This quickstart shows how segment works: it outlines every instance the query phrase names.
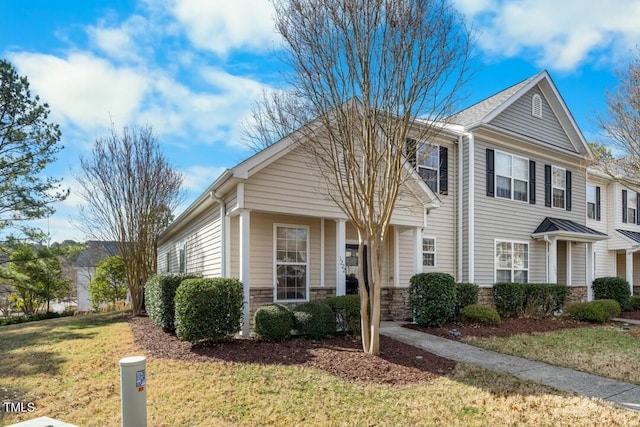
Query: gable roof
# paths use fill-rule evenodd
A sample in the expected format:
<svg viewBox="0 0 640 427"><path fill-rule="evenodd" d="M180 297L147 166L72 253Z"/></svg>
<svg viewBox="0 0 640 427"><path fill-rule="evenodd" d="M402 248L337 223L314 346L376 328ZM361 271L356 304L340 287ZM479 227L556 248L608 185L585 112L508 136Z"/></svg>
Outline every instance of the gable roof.
<svg viewBox="0 0 640 427"><path fill-rule="evenodd" d="M103 259L110 256L119 255L118 242L112 241L86 241L87 248L80 252L76 261L76 267L96 267L99 262Z"/></svg>
<svg viewBox="0 0 640 427"><path fill-rule="evenodd" d="M584 137L547 71L545 70L481 101L449 117L446 122L462 125L467 131L483 125L490 125L490 122L533 88L538 86L561 126L571 143L578 152L592 158L591 151Z"/></svg>

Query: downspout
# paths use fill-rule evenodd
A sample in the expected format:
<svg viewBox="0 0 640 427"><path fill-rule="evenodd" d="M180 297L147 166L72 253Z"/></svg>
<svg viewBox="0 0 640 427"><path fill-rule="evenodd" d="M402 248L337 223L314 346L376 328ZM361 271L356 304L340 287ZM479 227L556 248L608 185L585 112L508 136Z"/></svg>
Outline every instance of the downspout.
<svg viewBox="0 0 640 427"><path fill-rule="evenodd" d="M458 206L457 213L458 211L457 226L457 282L464 282L463 275L463 201L463 137L461 134L458 138L458 146L456 154L458 158L458 178L457 182Z"/></svg>
<svg viewBox="0 0 640 427"><path fill-rule="evenodd" d="M226 241L226 214L227 209L226 204L223 199L219 196L212 190L209 194L212 199L219 204L219 214L221 227L220 234L221 234L220 261L221 265L220 266L221 277L228 277L228 273L226 266L226 247L230 243Z"/></svg>
<svg viewBox="0 0 640 427"><path fill-rule="evenodd" d="M469 262L468 281L474 284L475 280L475 211L474 213L475 205L475 142L473 132L468 132L464 135L468 136L469 163L468 167L469 181L468 222L468 226Z"/></svg>

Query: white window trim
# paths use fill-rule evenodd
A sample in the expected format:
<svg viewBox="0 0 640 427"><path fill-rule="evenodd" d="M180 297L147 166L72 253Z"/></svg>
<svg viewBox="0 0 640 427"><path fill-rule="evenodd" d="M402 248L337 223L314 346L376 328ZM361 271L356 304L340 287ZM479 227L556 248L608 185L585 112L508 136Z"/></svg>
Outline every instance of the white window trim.
<svg viewBox="0 0 640 427"><path fill-rule="evenodd" d="M558 166L551 165L551 205L552 209L556 209L567 210L567 173L566 169ZM553 181L554 173L554 169L561 170L564 172L564 187L556 187ZM564 192L564 202L562 207L555 206L554 201L555 200L554 195L554 189L562 189Z"/></svg>
<svg viewBox="0 0 640 427"><path fill-rule="evenodd" d="M423 235L422 237L423 245L424 248L424 241L425 239L429 239L433 240L433 251L431 252L422 250L423 257L422 258L422 265L423 269L430 269L437 268L437 255L436 257L437 249L437 241L436 237L432 236ZM433 255L434 262L433 266L428 266L424 265L424 254L426 253L432 253Z"/></svg>
<svg viewBox="0 0 640 427"><path fill-rule="evenodd" d="M541 95L535 94L532 97L532 114L533 116L538 118L542 118L542 100L540 96Z"/></svg>
<svg viewBox="0 0 640 427"><path fill-rule="evenodd" d="M420 169L432 170L436 170L436 180L435 189L431 189L434 193L438 194L440 190L440 145L429 143L421 143L423 144L416 143L419 144L416 148L416 170L419 174ZM433 153L437 156L437 167L425 166L421 164L421 161L427 158L420 155L421 148L424 149L424 147L428 147L427 152L429 155Z"/></svg>
<svg viewBox="0 0 640 427"><path fill-rule="evenodd" d="M273 223L273 250L272 252L273 268L272 272L273 276L273 298L274 302L282 303L295 302L306 302L310 301L310 265L311 267L310 258L310 227L306 225L286 224L280 223ZM306 295L305 299L278 299L277 276L277 267L278 263L277 258L277 231L278 227L289 228L297 228L306 229L307 233L306 250L306 263L303 264L306 266L305 284L306 292L305 290ZM304 265L300 263L288 263L285 265Z"/></svg>
<svg viewBox="0 0 640 427"><path fill-rule="evenodd" d="M587 184L586 201L586 209L587 219L593 220L595 221L597 217L597 201L596 190L597 186L593 184ZM589 217L589 206L590 202L594 206L593 213L594 213L593 217ZM593 193L594 197L593 201L589 201L590 188L593 188Z"/></svg>
<svg viewBox="0 0 640 427"><path fill-rule="evenodd" d="M494 283L497 283L497 270L507 270L502 268L498 268L496 259L497 255L496 250L497 243L512 243L512 257L513 255L513 244L526 244L528 248L527 253L527 268L519 269L514 269L512 262L511 273L511 278L513 279L514 274L513 274L515 270L522 271L527 271L527 283L531 283L530 276L531 242L527 241L514 240L506 239L494 239L493 247L494 273Z"/></svg>
<svg viewBox="0 0 640 427"><path fill-rule="evenodd" d="M524 157L507 152L499 150L494 150L494 159L498 153L512 157L511 158L511 175L512 176L508 177L511 181L511 190L509 198L503 197L498 195L498 176L506 178L507 176L499 175L497 171L497 161L494 161L494 184L495 198L505 200L509 200L520 203L528 203L531 196L529 193L530 189L529 178L529 158ZM514 197L515 188L514 181L516 180L513 176L513 158L517 158L521 159L525 161L527 165L527 180L522 180L518 179L518 181L522 181L526 182L527 186L527 196L526 200L516 200Z"/></svg>

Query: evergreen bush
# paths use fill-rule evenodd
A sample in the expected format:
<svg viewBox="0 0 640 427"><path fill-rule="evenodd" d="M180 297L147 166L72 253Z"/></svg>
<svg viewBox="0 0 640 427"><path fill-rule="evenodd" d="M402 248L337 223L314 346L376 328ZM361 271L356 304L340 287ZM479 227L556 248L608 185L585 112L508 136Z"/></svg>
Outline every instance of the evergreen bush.
<svg viewBox="0 0 640 427"><path fill-rule="evenodd" d="M215 278L211 279L199 278L183 280L177 290L175 297L175 322L176 334L179 339L192 342L203 340L214 341L220 341L240 331L243 305L243 286L239 280L228 278Z"/></svg>
<svg viewBox="0 0 640 427"><path fill-rule="evenodd" d="M630 310L630 303L629 299L631 295L630 285L626 280L618 277L602 277L594 280L592 288L595 300L606 299L613 299L619 302L621 309L625 311Z"/></svg>
<svg viewBox="0 0 640 427"><path fill-rule="evenodd" d="M330 307L336 317L337 329L355 335L359 335L361 331L360 298L359 295L345 295L330 297L323 301L321 301Z"/></svg>
<svg viewBox="0 0 640 427"><path fill-rule="evenodd" d="M438 327L450 320L456 315L456 310L458 301L455 281L453 277L446 273L422 273L413 276L410 281L409 298L410 306L414 316L414 321L418 324L428 326L434 326Z"/></svg>
<svg viewBox="0 0 640 427"><path fill-rule="evenodd" d="M500 317L496 309L479 304L466 305L461 310L461 317L463 321L475 324L493 326L498 326L500 323Z"/></svg>
<svg viewBox="0 0 640 427"><path fill-rule="evenodd" d="M176 291L183 280L196 278L200 275L190 274L163 274L153 276L148 280L144 287L145 295L145 309L148 315L155 324L171 332L175 332L175 297Z"/></svg>
<svg viewBox="0 0 640 427"><path fill-rule="evenodd" d="M268 304L257 309L254 316L254 329L256 334L261 338L268 341L282 341L288 338L294 326L294 318L293 314L289 308L281 304Z"/></svg>
<svg viewBox="0 0 640 427"><path fill-rule="evenodd" d="M336 333L336 318L331 308L326 304L319 302L308 302L297 306L293 309L294 319L294 327L303 337L314 339L321 339Z"/></svg>

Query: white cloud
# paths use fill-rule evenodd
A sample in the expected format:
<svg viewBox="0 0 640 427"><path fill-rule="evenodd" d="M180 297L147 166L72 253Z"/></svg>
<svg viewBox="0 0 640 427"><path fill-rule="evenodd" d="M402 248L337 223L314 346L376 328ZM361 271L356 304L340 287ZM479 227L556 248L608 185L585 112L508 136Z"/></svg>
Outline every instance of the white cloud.
<svg viewBox="0 0 640 427"><path fill-rule="evenodd" d="M205 166L195 165L188 168L184 173L183 188L187 191L193 192L197 194L200 194L220 176L226 169L225 167Z"/></svg>
<svg viewBox="0 0 640 427"><path fill-rule="evenodd" d="M128 123L141 102L148 89L148 79L138 70L126 67L119 68L105 60L98 58L87 52L70 54L66 59L47 54L31 53L18 53L10 54L11 61L15 64L21 75L26 75L34 91L40 95L41 99L50 105L53 122L66 123L85 129L108 126L111 118L116 123Z"/></svg>
<svg viewBox="0 0 640 427"><path fill-rule="evenodd" d="M113 27L108 27L102 22L97 26L91 26L87 27L87 31L90 37L98 48L110 57L116 59L132 61L139 61L141 58L139 51L143 48L140 45L140 40L146 38L152 30L147 20L141 16L137 15L133 15L119 26Z"/></svg>
<svg viewBox="0 0 640 427"><path fill-rule="evenodd" d="M512 57L524 54L532 56L539 67L570 71L588 60L603 61L614 61L626 55L629 49L633 49L640 38L640 27L637 20L640 15L640 0L612 0L605 2L598 0L584 0L579 3L566 1L548 0L456 0L456 6L473 21L475 27L480 30L479 47L490 55Z"/></svg>
<svg viewBox="0 0 640 427"><path fill-rule="evenodd" d="M211 0L204 2L200 0L173 0L171 10L177 20L183 25L190 40L196 47L208 50L220 55L226 55L229 51L237 49L244 49L264 51L272 47L277 37L274 31L273 14L273 8L268 0L244 0L240 1L218 0Z"/></svg>

